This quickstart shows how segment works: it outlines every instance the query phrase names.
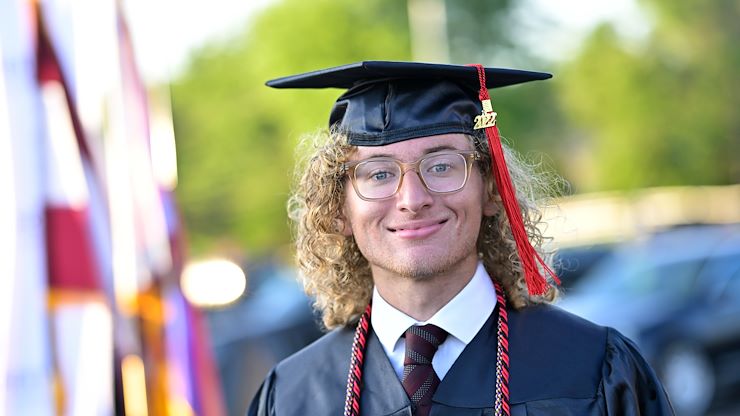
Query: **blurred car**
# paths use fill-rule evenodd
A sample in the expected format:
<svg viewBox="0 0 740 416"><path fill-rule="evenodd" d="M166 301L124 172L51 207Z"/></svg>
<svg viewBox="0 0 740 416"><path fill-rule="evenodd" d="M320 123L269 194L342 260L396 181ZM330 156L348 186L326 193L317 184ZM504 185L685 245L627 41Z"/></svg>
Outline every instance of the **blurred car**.
<svg viewBox="0 0 740 416"><path fill-rule="evenodd" d="M648 361L653 365L664 384L679 415L701 415L719 404L740 400L740 225L720 225L716 226L688 226L662 232L617 248L607 255L564 294L560 306L589 320L615 328L635 341Z"/></svg>
<svg viewBox="0 0 740 416"><path fill-rule="evenodd" d="M581 278L589 273L591 269L613 250L615 245L614 243L601 243L599 244L591 244L577 245L560 248L556 251L553 263L555 271L561 282L561 289L567 290L576 285Z"/></svg>

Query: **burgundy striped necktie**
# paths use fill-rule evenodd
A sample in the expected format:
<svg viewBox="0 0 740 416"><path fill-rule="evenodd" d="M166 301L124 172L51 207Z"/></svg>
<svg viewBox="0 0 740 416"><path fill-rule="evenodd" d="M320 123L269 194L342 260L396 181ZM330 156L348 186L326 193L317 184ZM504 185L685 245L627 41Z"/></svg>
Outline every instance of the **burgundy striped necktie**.
<svg viewBox="0 0 740 416"><path fill-rule="evenodd" d="M446 331L431 324L421 326L411 326L405 333L406 346L402 384L405 390L414 406L414 415L421 416L427 416L431 408L431 399L438 386L440 381L432 366L432 359L438 348L448 335Z"/></svg>

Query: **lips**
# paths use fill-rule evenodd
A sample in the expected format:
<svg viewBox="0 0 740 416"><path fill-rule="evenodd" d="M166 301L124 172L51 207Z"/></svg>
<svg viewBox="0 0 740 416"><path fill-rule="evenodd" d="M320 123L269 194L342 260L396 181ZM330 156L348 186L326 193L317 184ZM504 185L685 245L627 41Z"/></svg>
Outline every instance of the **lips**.
<svg viewBox="0 0 740 416"><path fill-rule="evenodd" d="M411 222L388 228L392 232L402 238L417 239L424 238L436 232L443 227L447 221L446 219L439 221L425 221Z"/></svg>

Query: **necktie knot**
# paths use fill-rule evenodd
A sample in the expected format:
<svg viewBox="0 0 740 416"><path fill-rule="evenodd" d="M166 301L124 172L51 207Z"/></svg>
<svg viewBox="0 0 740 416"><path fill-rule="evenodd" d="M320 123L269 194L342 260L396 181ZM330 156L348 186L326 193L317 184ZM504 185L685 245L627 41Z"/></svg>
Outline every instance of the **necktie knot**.
<svg viewBox="0 0 740 416"><path fill-rule="evenodd" d="M446 331L432 324L428 324L423 326L412 326L405 332L406 348L406 352L404 361L404 365L413 364L426 364L430 365L433 357L441 343L445 340L448 335Z"/></svg>
<svg viewBox="0 0 740 416"><path fill-rule="evenodd" d="M402 384L415 408L415 415L428 415L431 405L431 399L440 381L432 366L432 359L438 348L444 341L448 335L446 331L432 324L421 326L412 326L405 333L406 348L404 362L404 371Z"/></svg>

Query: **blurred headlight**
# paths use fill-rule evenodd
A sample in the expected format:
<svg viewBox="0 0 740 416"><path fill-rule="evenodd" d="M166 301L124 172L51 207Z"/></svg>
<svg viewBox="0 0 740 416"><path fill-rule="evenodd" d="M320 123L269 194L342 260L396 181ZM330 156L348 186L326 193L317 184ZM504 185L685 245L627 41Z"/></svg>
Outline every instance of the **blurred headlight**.
<svg viewBox="0 0 740 416"><path fill-rule="evenodd" d="M235 301L243 294L246 286L246 277L243 271L237 264L225 259L209 259L190 263L185 267L181 280L181 286L184 296L193 304L200 307L209 308L223 306Z"/></svg>

